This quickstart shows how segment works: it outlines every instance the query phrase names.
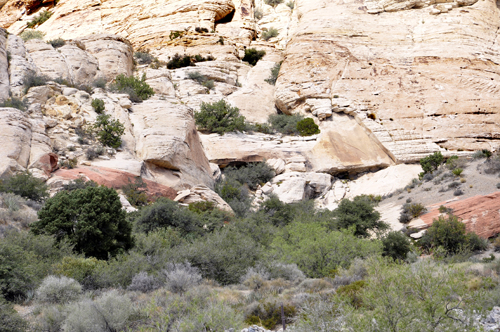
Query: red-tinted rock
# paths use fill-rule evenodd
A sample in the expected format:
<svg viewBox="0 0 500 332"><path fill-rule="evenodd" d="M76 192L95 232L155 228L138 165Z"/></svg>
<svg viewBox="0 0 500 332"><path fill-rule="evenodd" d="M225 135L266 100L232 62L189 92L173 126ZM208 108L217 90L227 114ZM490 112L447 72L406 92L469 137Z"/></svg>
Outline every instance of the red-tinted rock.
<svg viewBox="0 0 500 332"><path fill-rule="evenodd" d="M78 168L72 169L60 169L53 173L53 175L66 179L75 180L82 176L88 180L92 180L99 184L116 189L119 189L129 183L133 183L137 177L133 174L118 170L101 167L91 167L79 166ZM167 186L162 185L150 180L143 179L147 186L148 196L151 198L162 196L173 200L177 196L177 192L173 189Z"/></svg>
<svg viewBox="0 0 500 332"><path fill-rule="evenodd" d="M440 205L453 209L453 215L459 217L466 225L467 231L472 231L484 238L489 238L495 236L500 233L500 191L492 194L482 196L480 195L457 201L438 203L427 207L429 212L419 217L429 228L432 224L434 219L437 219L440 214L439 209Z"/></svg>
<svg viewBox="0 0 500 332"><path fill-rule="evenodd" d="M42 155L36 163L32 166L31 167L33 168L37 168L43 171L47 176L51 173L58 168L58 157L56 154L52 153L49 153Z"/></svg>

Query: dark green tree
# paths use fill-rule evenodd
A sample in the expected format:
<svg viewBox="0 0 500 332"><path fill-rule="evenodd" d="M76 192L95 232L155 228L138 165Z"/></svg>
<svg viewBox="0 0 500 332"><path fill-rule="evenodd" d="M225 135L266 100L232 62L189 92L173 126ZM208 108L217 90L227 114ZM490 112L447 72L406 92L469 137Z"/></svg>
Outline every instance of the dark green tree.
<svg viewBox="0 0 500 332"><path fill-rule="evenodd" d="M126 213L122 208L118 193L113 189L101 186L74 190L70 192L62 191L46 201L45 205L38 213L39 220L31 225L31 231L35 234L48 234L55 235L57 241L68 240L73 243L77 252L101 259L107 259L109 255L113 256L133 246L133 239L131 235L131 226L126 220Z"/></svg>
<svg viewBox="0 0 500 332"><path fill-rule="evenodd" d="M411 244L407 236L401 232L396 231L392 231L387 234L382 240L383 250L383 256L387 256L392 258L395 260L404 260L407 254L411 249Z"/></svg>
<svg viewBox="0 0 500 332"><path fill-rule="evenodd" d="M248 62L250 65L255 66L258 61L266 54L266 52L262 50L256 50L255 48L251 48L249 49L245 49L245 55L243 59L243 61Z"/></svg>
<svg viewBox="0 0 500 332"><path fill-rule="evenodd" d="M111 115L100 114L97 118L93 126L94 130L98 137L99 141L103 144L114 148L118 148L122 143L121 136L124 132L124 127L117 119L110 120Z"/></svg>
<svg viewBox="0 0 500 332"><path fill-rule="evenodd" d="M420 162L422 168L424 172L422 173L431 173L439 167L443 162L444 158L440 151L421 159Z"/></svg>
<svg viewBox="0 0 500 332"><path fill-rule="evenodd" d="M222 135L227 132L238 131L243 131L245 128L245 117L239 114L239 109L228 104L225 100L221 99L220 101L213 103L201 103L200 112L195 114L195 118L196 124L199 128Z"/></svg>
<svg viewBox="0 0 500 332"><path fill-rule="evenodd" d="M374 230L382 231L388 229L389 226L384 222L380 220L380 214L374 208L374 204L367 196L356 196L352 201L348 199L343 199L336 210L334 211L336 228L345 229L352 227L355 227L354 235L365 238L370 236L369 231L376 231Z"/></svg>
<svg viewBox="0 0 500 332"><path fill-rule="evenodd" d="M311 118L307 118L302 120L297 123L297 130L301 136L310 136L315 134L319 134L320 132L318 125L315 124L313 119Z"/></svg>

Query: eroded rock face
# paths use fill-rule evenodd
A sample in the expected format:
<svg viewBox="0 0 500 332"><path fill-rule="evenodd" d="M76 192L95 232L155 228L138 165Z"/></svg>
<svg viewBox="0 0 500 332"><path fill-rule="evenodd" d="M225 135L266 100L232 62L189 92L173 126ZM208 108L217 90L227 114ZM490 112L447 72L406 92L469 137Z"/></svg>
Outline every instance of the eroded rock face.
<svg viewBox="0 0 500 332"><path fill-rule="evenodd" d="M183 191L178 192L177 197L173 200L186 204L205 201L214 203L216 208L233 213L232 209L218 194L209 188L203 185L199 185Z"/></svg>
<svg viewBox="0 0 500 332"><path fill-rule="evenodd" d="M25 45L21 38L13 34L9 34L7 44L7 49L10 54L9 70L10 88L13 95L17 97L21 96L23 92L23 81L25 76L36 73L37 69L30 55L26 51Z"/></svg>
<svg viewBox="0 0 500 332"><path fill-rule="evenodd" d="M137 157L149 164L180 173L180 183L171 186L178 188L182 187L182 183L194 185L199 184L204 184L210 187L213 186L212 172L207 158L204 152L196 129L192 110L183 105L164 100L148 100L133 106L130 116L136 142L136 149ZM152 167L150 171L155 171L156 167Z"/></svg>
<svg viewBox="0 0 500 332"><path fill-rule="evenodd" d="M429 8L417 9L423 5L416 1L376 1L387 11L374 15L369 13L369 2L364 6L356 1L315 1L297 0L294 7L300 16L295 35L287 46L284 61L276 87L277 106L285 113L306 112L307 99L328 99L334 102L337 96L349 100L350 106L337 108L337 111L358 113L361 119L369 115L379 128L374 128L373 132L379 141L400 160L414 161L427 154L438 145L450 149L476 150L483 148L496 149L500 146L495 138L499 135L499 107L496 102L500 86L500 56L497 31L500 26L499 8L494 0L460 3L460 7L439 15L429 15ZM324 118L329 116L323 109Z"/></svg>
<svg viewBox="0 0 500 332"><path fill-rule="evenodd" d="M14 172L25 169L28 166L30 155L32 128L31 122L24 112L13 108L0 108L0 144L2 147L0 150L0 177L11 176Z"/></svg>
<svg viewBox="0 0 500 332"><path fill-rule="evenodd" d="M7 35L5 30L0 28L0 101L9 98L9 88L10 90L9 81L9 74L8 70L9 66L8 61L6 45L7 45Z"/></svg>

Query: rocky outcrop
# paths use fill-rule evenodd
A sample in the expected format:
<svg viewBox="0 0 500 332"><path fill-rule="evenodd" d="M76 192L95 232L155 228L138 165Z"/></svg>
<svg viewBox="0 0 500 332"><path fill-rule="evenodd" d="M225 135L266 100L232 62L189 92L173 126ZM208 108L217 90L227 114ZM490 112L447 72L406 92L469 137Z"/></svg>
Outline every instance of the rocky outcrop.
<svg viewBox="0 0 500 332"><path fill-rule="evenodd" d="M470 6L476 3L479 0L466 0L448 1L444 2L432 0L430 1L408 0L404 1L396 0L366 0L365 3L369 14L375 14L386 11L386 12L390 12L413 9L419 9L432 6L429 13L435 15L448 12L454 8L466 6Z"/></svg>
<svg viewBox="0 0 500 332"><path fill-rule="evenodd" d="M5 30L0 28L0 101L7 99L9 96L9 92L10 88L9 83L9 70L8 72L9 66L8 55L6 47L7 43L7 34Z"/></svg>
<svg viewBox="0 0 500 332"><path fill-rule="evenodd" d="M19 98L23 93L24 88L23 83L24 77L30 74L34 74L37 72L37 68L28 52L26 52L26 48L21 38L10 33L8 37L7 49L10 54L9 70L10 88L13 95Z"/></svg>
<svg viewBox="0 0 500 332"><path fill-rule="evenodd" d="M174 200L175 201L186 204L205 201L214 203L215 207L220 210L227 211L233 213L232 209L218 194L209 188L203 185L199 185L183 191L179 191L178 194Z"/></svg>
<svg viewBox="0 0 500 332"><path fill-rule="evenodd" d="M367 115L382 129L373 132L382 144L401 161L415 160L429 153L430 143L455 150L497 149L500 145L495 138L500 131L497 120L499 109L495 102L500 88L499 48L497 31L500 26L499 8L494 0L474 2L455 3L463 7L436 16L428 15L429 9L398 10L371 15L368 8L373 3L383 4L384 10L415 8L420 6L419 1L382 1L366 2L364 6L354 1L298 1L294 4L300 18L295 35L287 46L284 61L276 87L277 106L285 113L306 112L307 100L312 99L332 100L332 112L335 112L334 97L344 97L351 102L349 111L358 113L361 118ZM322 106L321 114L329 115Z"/></svg>
<svg viewBox="0 0 500 332"><path fill-rule="evenodd" d="M32 124L26 114L19 110L12 108L0 108L0 146L3 146L0 150L0 177L8 176L27 167L29 162L32 132Z"/></svg>
<svg viewBox="0 0 500 332"><path fill-rule="evenodd" d="M112 188L119 189L128 184L133 183L137 177L136 175L126 172L102 167L88 167L83 166L73 169L60 169L53 173L53 175L47 182L48 185L53 188L60 188L62 185L70 180L75 180L81 177L85 179L94 181L100 185ZM147 186L147 193L150 198L153 199L157 197L166 197L173 200L177 195L177 192L171 188L146 179L143 179Z"/></svg>
<svg viewBox="0 0 500 332"><path fill-rule="evenodd" d="M208 159L205 155L194 121L193 112L185 106L165 100L147 100L142 103L134 105L130 114L130 118L133 125L133 133L135 137L137 157L145 161L146 165L150 166L149 171L154 173L161 168L168 171L175 180L170 186L177 188L187 188L192 185L204 184L212 188L213 184L212 174ZM161 182L166 184L169 182Z"/></svg>
<svg viewBox="0 0 500 332"><path fill-rule="evenodd" d="M410 227L424 229L430 227L435 219L440 215L439 208L442 205L448 208L452 209L454 215L460 218L469 232L474 232L481 237L486 239L495 236L500 233L500 216L499 212L500 200L500 191L492 194L483 196L476 196L461 200L455 201L438 203L427 207L429 212L421 216L409 224Z"/></svg>

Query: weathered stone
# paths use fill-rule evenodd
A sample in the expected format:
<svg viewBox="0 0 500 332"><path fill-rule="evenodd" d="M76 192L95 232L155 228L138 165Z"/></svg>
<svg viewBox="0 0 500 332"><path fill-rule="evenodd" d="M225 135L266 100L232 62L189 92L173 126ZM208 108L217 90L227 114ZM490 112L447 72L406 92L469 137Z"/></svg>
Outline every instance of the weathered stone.
<svg viewBox="0 0 500 332"><path fill-rule="evenodd" d="M221 210L227 211L232 213L233 211L229 205L215 192L206 186L198 185L186 190L178 192L177 196L174 200L182 203L187 204L198 202L211 202L215 204L215 207Z"/></svg>
<svg viewBox="0 0 500 332"><path fill-rule="evenodd" d="M271 182L272 189L264 189L271 193L277 195L280 200L285 203L293 203L308 199L314 198L327 192L331 186L331 177L329 174L308 172L309 173L295 172L288 172L274 177Z"/></svg>
<svg viewBox="0 0 500 332"><path fill-rule="evenodd" d="M0 102L8 98L10 89L9 78L9 65L6 46L7 44L7 34L4 29L0 28Z"/></svg>
<svg viewBox="0 0 500 332"><path fill-rule="evenodd" d="M4 177L12 174L16 171L25 169L28 165L30 154L30 149L32 133L32 127L31 122L25 113L19 110L12 108L0 108L0 146L3 146L0 150L0 177Z"/></svg>
<svg viewBox="0 0 500 332"><path fill-rule="evenodd" d="M161 100L148 100L133 106L130 118L134 125L133 129L136 142L136 148L137 156L148 163L174 171L180 172L182 182L191 185L206 184L209 188L213 186L212 174L208 160L205 155L195 125L192 111L185 106Z"/></svg>

